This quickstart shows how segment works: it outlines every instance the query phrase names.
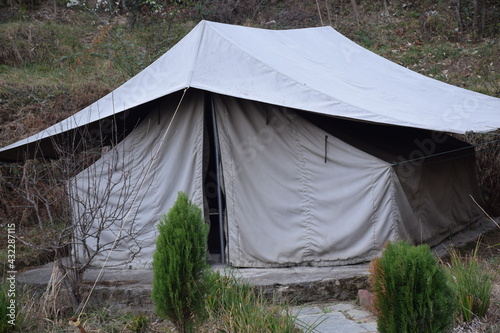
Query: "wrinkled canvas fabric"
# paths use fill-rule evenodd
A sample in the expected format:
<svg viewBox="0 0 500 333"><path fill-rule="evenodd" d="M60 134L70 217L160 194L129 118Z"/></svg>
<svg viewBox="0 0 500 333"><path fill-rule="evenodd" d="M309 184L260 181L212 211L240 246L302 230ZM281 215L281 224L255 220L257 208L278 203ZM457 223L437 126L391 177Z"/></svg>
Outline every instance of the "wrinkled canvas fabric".
<svg viewBox="0 0 500 333"><path fill-rule="evenodd" d="M315 126L290 109L218 95L215 100L221 149L227 205L228 262L235 266L250 267L274 267L300 265L326 266L366 262L378 255L387 241L405 239L417 244L424 243L434 245L473 222L482 216L479 208L473 204L469 194L481 201L474 170L474 158L468 154L447 155L430 163L414 164L410 172L408 168L398 170L393 163L382 160L343 141Z"/></svg>
<svg viewBox="0 0 500 333"><path fill-rule="evenodd" d="M138 268L151 267L157 231L156 227L162 215L166 214L177 198L178 191L186 192L191 201L201 208L203 203L202 170L203 148L203 92L191 91L181 104L177 113L173 116L179 99L171 97L158 102L149 115L127 138L103 156L95 163L76 176L71 183L72 187L74 220L92 226L87 231L77 227L75 236L77 243L75 249L83 259L87 256L80 240L85 233L88 248L95 249L104 244L109 249L116 238L123 238L111 252L108 259L108 251L101 251L92 262L99 267L107 260L107 266L116 266ZM88 214L93 214L91 222Z"/></svg>
<svg viewBox="0 0 500 333"><path fill-rule="evenodd" d="M369 260L378 254L385 241L397 238L397 228L401 221L400 211L394 198L394 187L399 185L393 182L393 172L389 164L357 149L314 126L289 109L218 96L214 105L218 115L224 178L226 188L229 261L232 265L248 267L271 267L301 264L322 265L346 264Z"/></svg>

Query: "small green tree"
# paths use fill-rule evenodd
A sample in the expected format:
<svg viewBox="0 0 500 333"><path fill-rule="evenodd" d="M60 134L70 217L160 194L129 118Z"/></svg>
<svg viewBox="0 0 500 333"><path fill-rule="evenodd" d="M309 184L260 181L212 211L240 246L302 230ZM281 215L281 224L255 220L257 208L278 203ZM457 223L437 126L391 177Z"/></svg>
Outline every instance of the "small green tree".
<svg viewBox="0 0 500 333"><path fill-rule="evenodd" d="M179 192L177 200L167 214L162 217L158 227L159 233L156 243L156 250L153 256L153 273L152 296L155 306L155 311L158 316L169 319L182 332L192 332L195 326L196 318L204 312L205 296L208 287L207 282L208 267L207 250L208 226L205 222L201 209L194 205L183 192Z"/></svg>
<svg viewBox="0 0 500 333"><path fill-rule="evenodd" d="M381 257L371 262L371 284L375 299L375 307L378 313L378 332L383 333L419 333L423 332L430 333L445 332L452 325L455 305L453 293L447 282L447 277L443 269L439 266L427 245L413 246L406 242L402 241L388 244Z"/></svg>

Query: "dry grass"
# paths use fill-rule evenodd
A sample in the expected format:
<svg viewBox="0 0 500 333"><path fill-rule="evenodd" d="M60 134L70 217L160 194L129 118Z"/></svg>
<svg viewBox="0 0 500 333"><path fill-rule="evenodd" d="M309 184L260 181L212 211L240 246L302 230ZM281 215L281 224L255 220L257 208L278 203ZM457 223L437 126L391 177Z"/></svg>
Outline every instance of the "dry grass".
<svg viewBox="0 0 500 333"><path fill-rule="evenodd" d="M0 127L0 134L0 146L4 146L40 131L66 118L109 92L109 87L98 81L88 81L84 83L72 85L52 83L44 84L29 83L27 84L15 83L15 80L7 82L0 79ZM26 77L27 82L32 82Z"/></svg>

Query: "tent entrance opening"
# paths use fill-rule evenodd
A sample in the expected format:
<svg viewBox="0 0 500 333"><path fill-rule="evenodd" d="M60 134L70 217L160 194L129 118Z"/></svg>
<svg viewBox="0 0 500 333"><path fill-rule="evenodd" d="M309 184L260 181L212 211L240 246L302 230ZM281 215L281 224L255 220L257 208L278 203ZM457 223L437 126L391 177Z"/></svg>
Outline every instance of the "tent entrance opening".
<svg viewBox="0 0 500 333"><path fill-rule="evenodd" d="M204 153L203 164L204 162L204 210L205 216L210 227L208 239L208 249L211 262L225 263L224 244L225 244L224 233L224 220L225 200L222 188L222 182L221 167L217 131L217 125L211 97L207 92L205 100Z"/></svg>

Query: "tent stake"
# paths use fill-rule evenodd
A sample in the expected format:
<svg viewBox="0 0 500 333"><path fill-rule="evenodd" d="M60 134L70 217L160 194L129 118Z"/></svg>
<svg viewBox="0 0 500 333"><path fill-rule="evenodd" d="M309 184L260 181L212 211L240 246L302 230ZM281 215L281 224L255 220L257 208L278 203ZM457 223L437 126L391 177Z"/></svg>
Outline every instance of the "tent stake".
<svg viewBox="0 0 500 333"><path fill-rule="evenodd" d="M213 128L213 134L215 153L216 175L217 192L218 210L219 227L220 245L220 255L221 263L225 265L225 255L224 232L224 223L222 205L222 197L220 179L221 176L220 171L220 160L219 145L217 125L216 117L212 94L210 92L210 110L212 118Z"/></svg>

